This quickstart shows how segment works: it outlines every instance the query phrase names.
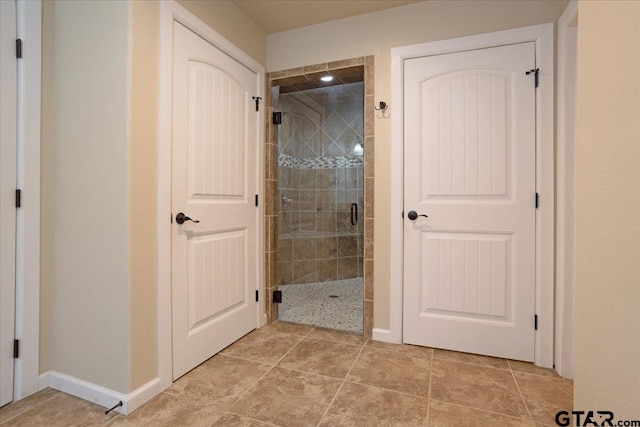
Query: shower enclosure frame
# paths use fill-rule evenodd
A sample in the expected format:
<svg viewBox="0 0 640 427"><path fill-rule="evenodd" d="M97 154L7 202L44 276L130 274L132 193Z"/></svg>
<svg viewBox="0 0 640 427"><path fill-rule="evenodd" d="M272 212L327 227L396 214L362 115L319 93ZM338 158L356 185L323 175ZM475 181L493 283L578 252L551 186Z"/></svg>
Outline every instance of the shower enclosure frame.
<svg viewBox="0 0 640 427"><path fill-rule="evenodd" d="M357 66L364 66L364 101L363 105L364 125L364 231L363 302L363 336L370 339L373 327L374 269L373 251L374 209L374 161L375 147L374 124L374 56L367 56L266 73L265 110L265 211L265 311L269 324L278 318L278 304L273 302L273 292L279 287L276 279L278 232L277 226L278 222L278 127L272 123L272 115L275 110L271 88L278 86L277 81L284 78L314 74L320 71L328 71Z"/></svg>

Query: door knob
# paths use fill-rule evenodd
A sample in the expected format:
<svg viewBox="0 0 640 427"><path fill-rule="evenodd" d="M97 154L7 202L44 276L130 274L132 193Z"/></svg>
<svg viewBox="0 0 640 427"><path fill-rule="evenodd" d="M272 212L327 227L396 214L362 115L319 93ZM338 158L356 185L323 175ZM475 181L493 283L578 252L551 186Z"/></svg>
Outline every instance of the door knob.
<svg viewBox="0 0 640 427"><path fill-rule="evenodd" d="M423 217L428 218L428 216L424 214L418 214L414 211L410 211L408 214L408 218L411 220L414 220L418 218L419 217Z"/></svg>
<svg viewBox="0 0 640 427"><path fill-rule="evenodd" d="M187 221L191 221L195 223L199 223L201 221L192 219L184 214L184 213L181 212L177 214L175 219L178 224L182 224Z"/></svg>

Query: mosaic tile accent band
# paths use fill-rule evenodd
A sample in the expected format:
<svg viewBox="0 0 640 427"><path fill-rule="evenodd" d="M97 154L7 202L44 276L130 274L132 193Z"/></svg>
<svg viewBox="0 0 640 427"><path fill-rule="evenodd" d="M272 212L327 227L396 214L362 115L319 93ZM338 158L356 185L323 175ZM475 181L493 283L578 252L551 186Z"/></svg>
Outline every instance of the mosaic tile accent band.
<svg viewBox="0 0 640 427"><path fill-rule="evenodd" d="M298 169L321 169L344 168L360 167L364 165L363 156L350 156L328 157L304 158L296 158L280 152L278 159L278 165Z"/></svg>

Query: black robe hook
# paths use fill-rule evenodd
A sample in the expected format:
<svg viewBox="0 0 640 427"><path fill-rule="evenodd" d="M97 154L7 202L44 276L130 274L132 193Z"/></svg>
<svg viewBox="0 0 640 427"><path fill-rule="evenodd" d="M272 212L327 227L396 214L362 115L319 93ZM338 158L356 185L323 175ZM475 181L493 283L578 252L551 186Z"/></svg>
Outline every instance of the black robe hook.
<svg viewBox="0 0 640 427"><path fill-rule="evenodd" d="M386 111L388 108L388 106L386 102L382 101L379 102L379 107L374 107L375 110L380 111Z"/></svg>

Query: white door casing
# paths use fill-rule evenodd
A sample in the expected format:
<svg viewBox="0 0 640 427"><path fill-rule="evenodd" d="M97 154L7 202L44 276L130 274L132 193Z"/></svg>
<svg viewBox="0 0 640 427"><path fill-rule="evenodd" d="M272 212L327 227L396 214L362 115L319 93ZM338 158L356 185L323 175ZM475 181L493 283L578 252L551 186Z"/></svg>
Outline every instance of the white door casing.
<svg viewBox="0 0 640 427"><path fill-rule="evenodd" d="M257 139L258 117L252 97L258 94L256 74L179 23L174 22L172 170L172 290L173 312L173 379L179 377L256 327L257 317L255 294L258 263L256 255L258 209L253 201L257 190ZM199 222L176 223L175 216L180 212Z"/></svg>
<svg viewBox="0 0 640 427"><path fill-rule="evenodd" d="M535 67L535 44L531 42L505 46L405 60L404 128L405 180L404 210L429 215L413 221L406 218L404 225L404 342L528 361L534 361L535 265L535 204L536 114L534 76L524 74Z"/></svg>
<svg viewBox="0 0 640 427"><path fill-rule="evenodd" d="M557 105L558 111L557 134L557 235L556 248L557 252L556 275L555 369L563 377L573 379L574 369L573 335L574 331L574 282L575 246L575 140L577 53L578 19L578 1L573 0L567 7L558 22L558 82Z"/></svg>
<svg viewBox="0 0 640 427"><path fill-rule="evenodd" d="M4 396L10 395L6 384L13 378L13 400L19 400L38 391L39 366L40 214L40 165L41 45L41 0L18 0L1 2L0 93L0 136L2 147L0 151L1 164L0 179L1 193L0 268L1 283L0 296L0 340L2 348L0 379ZM13 338L19 340L19 358L13 359ZM18 188L22 190L20 209L15 208L15 192ZM16 58L16 38L22 39L22 57ZM3 396L0 401L7 402Z"/></svg>
<svg viewBox="0 0 640 427"><path fill-rule="evenodd" d="M15 330L16 240L16 212L15 203L17 152L17 70L15 50L16 46L16 1L1 1L0 6L0 407L13 400L14 382L14 370L13 343Z"/></svg>

